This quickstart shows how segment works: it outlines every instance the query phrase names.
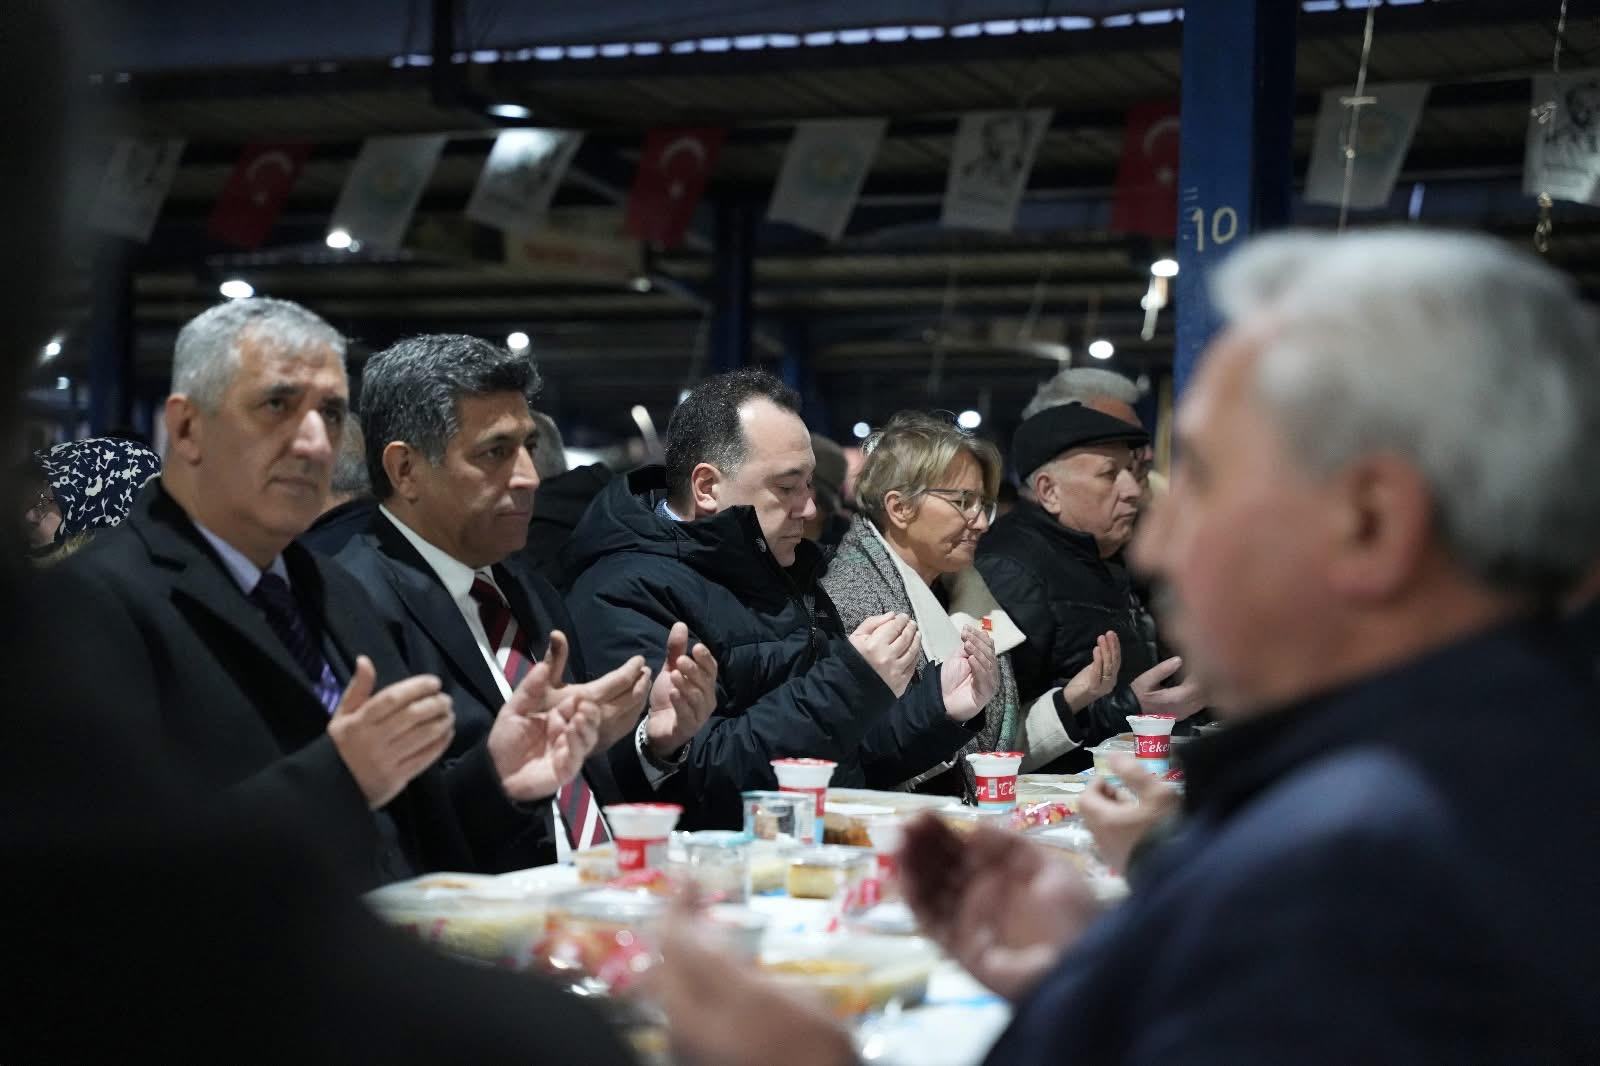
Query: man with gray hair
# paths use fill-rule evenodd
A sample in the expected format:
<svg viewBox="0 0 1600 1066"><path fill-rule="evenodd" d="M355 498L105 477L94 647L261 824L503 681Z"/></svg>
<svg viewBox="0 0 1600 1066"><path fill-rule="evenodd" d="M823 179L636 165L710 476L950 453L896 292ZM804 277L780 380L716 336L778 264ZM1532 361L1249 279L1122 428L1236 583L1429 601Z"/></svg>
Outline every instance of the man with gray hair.
<svg viewBox="0 0 1600 1066"><path fill-rule="evenodd" d="M1148 438L1137 423L1077 401L1043 407L1022 423L1014 435L1010 459L1030 490L1013 511L999 520L979 543L976 565L989 588L1028 639L1011 652L1019 695L1028 704L1060 687L1090 664L1102 635L1114 633L1122 653L1113 689L1068 720L1068 740L1086 748L1125 730L1127 715L1168 714L1183 720L1198 711L1205 700L1195 684L1166 685L1183 665L1177 657L1162 659L1155 627L1121 556L1133 536L1144 495L1137 473ZM1060 770L1082 769L1089 763L1083 751L1065 754Z"/></svg>
<svg viewBox="0 0 1600 1066"><path fill-rule="evenodd" d="M344 338L316 315L285 300L252 299L220 304L180 330L165 418L170 445L163 473L143 489L127 521L63 568L63 595L88 606L80 651L84 663L115 662L118 709L168 744L173 772L279 810L303 813L308 833L332 844L355 882L371 885L430 869L482 869L526 822L516 802L550 795L577 772L596 738L596 710L581 693L550 709L551 670L541 664L497 718L478 758L461 761L447 772L432 768L454 736L451 702L437 678L408 670L357 580L294 542L322 510L348 409Z"/></svg>
<svg viewBox="0 0 1600 1066"><path fill-rule="evenodd" d="M369 475L380 504L367 530L336 557L368 588L379 618L413 669L438 675L455 708L456 738L446 758L471 759L532 664L543 661L553 673L545 698L552 706L569 692L583 693L599 710L598 757L552 797L498 861L507 867L543 864L611 838L599 806L626 799L653 800L655 786L674 771L673 754L687 744L714 706L717 666L705 648L690 649L687 627L676 624L662 642L654 682L643 655L618 656L615 670L588 680L613 663L586 662L581 648L567 639L573 625L560 595L520 559L539 482L535 459L543 444L530 403L540 379L529 357L469 335L428 335L403 340L369 360L363 374L362 403Z"/></svg>
<svg viewBox="0 0 1600 1066"><path fill-rule="evenodd" d="M960 841L935 823L908 826L901 864L907 897L926 930L1018 1010L988 1061L1026 1066L1062 1062L1368 1063L1575 1063L1600 1061L1600 960L1592 933L1600 919L1600 856L1590 844L1600 803L1600 720L1594 683L1562 631L1556 608L1592 564L1600 535L1600 496L1581 458L1600 451L1600 328L1569 277L1489 236L1401 230L1343 235L1286 234L1244 246L1219 269L1213 291L1229 324L1200 365L1178 413L1179 457L1170 493L1141 532L1134 558L1170 583L1179 642L1230 728L1186 747L1186 826L1148 858L1140 891L1105 915L1080 878L1027 842L982 830ZM815 1048L808 1036L746 984L738 1014ZM737 1047L738 1027L700 1037ZM1536 788L1517 781L1516 766L1536 766Z"/></svg>
<svg viewBox="0 0 1600 1066"><path fill-rule="evenodd" d="M1024 408L1021 417L1024 422L1045 410L1076 403L1144 429L1136 408L1142 393L1137 385L1119 373L1095 367L1071 367L1062 370L1038 387L1034 397ZM1134 475L1147 498L1152 475L1153 447L1147 443L1136 451ZM1022 482L1019 491L1023 498L1033 499L1026 471L1016 470ZM1141 507L1149 501L1141 499Z"/></svg>

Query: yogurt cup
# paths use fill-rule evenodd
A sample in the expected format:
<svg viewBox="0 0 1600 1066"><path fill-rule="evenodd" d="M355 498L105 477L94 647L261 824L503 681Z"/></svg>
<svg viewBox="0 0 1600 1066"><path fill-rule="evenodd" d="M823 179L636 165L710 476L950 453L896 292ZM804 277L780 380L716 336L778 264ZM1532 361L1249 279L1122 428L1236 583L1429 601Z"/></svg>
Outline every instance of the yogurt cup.
<svg viewBox="0 0 1600 1066"><path fill-rule="evenodd" d="M1024 756L1021 752L983 752L965 756L973 768L976 780L976 793L979 808L987 810L1007 810L1015 807L1017 775Z"/></svg>
<svg viewBox="0 0 1600 1066"><path fill-rule="evenodd" d="M627 803L605 806L603 812L616 844L616 865L620 874L663 869L666 863L668 839L682 812L681 805L665 803Z"/></svg>
<svg viewBox="0 0 1600 1066"><path fill-rule="evenodd" d="M1176 720L1173 715L1149 714L1125 716L1135 735L1135 754L1145 769L1159 777L1165 775L1169 767L1171 736Z"/></svg>
<svg viewBox="0 0 1600 1066"><path fill-rule="evenodd" d="M835 761L812 758L786 758L773 760L771 764L777 777L780 791L811 795L814 807L814 822L809 828L811 836L805 838L806 827L797 827L804 843L815 844L823 839L827 786L837 765Z"/></svg>

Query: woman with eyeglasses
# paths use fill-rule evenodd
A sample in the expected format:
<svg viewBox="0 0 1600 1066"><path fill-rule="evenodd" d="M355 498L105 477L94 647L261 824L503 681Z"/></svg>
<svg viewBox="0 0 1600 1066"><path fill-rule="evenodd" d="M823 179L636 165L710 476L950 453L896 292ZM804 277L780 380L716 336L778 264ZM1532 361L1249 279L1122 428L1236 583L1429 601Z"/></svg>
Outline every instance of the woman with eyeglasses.
<svg viewBox="0 0 1600 1066"><path fill-rule="evenodd" d="M141 443L117 437L100 437L60 444L36 452L29 467L33 476L22 479L28 484L23 522L31 559L38 565L57 564L87 544L97 531L119 524L129 511L134 497L147 480L159 473L162 465L156 453Z"/></svg>
<svg viewBox="0 0 1600 1066"><path fill-rule="evenodd" d="M963 754L980 751L1021 751L1024 771L1046 764L1073 747L1059 721L1110 690L1120 667L1120 647L1115 633L1103 634L1091 662L1066 685L1026 707L1021 705L1008 652L1027 639L994 598L974 566L977 544L995 517L1002 462L995 447L935 415L902 411L866 443L867 459L857 479L858 512L821 580L847 631L871 616L900 611L915 618L922 647L918 670L942 661L959 647L964 626L978 626L990 634L999 653L1000 681L995 697L971 724L972 738L945 761L901 786L921 791L971 796L974 776Z"/></svg>

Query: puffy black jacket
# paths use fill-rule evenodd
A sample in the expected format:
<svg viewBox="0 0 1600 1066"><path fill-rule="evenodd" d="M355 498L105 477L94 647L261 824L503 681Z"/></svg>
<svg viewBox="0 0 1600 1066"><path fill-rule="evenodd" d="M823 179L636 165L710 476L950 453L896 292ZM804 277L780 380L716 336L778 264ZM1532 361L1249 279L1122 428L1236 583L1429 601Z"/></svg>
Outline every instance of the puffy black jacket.
<svg viewBox="0 0 1600 1066"><path fill-rule="evenodd" d="M1127 730L1126 715L1141 713L1139 704L1129 685L1133 679L1160 662L1154 623L1139 598L1123 565L1101 559L1094 537L1061 527L1055 518L1030 501L1020 501L1014 511L998 520L980 542L976 565L998 601L1027 636L1027 642L1011 652L1020 697L1024 706L1053 687L1064 684L1090 663L1098 636L1114 630L1120 639L1122 660L1116 688L1079 714L1085 729L1085 747Z"/></svg>
<svg viewBox="0 0 1600 1066"><path fill-rule="evenodd" d="M559 560L566 543L594 498L615 475L603 464L596 463L570 470L542 481L535 493L527 541L519 554L536 574L560 589L568 584L560 571Z"/></svg>
<svg viewBox="0 0 1600 1066"><path fill-rule="evenodd" d="M784 757L821 757L837 761L833 785L891 787L935 765L966 738L966 730L945 716L937 671L931 671L899 701L849 643L830 601L815 583L821 560L813 544L801 543L795 565L785 570L770 556L753 509L740 506L695 522L674 522L654 510L665 488L662 468L652 467L612 481L593 502L563 553L561 568L574 579L567 601L585 657L601 665L621 662L633 655L657 656L674 621L687 623L693 640L705 643L719 663L717 710L690 745L686 767L662 791L685 806L683 826L736 828L742 824L741 791L777 787L770 760Z"/></svg>

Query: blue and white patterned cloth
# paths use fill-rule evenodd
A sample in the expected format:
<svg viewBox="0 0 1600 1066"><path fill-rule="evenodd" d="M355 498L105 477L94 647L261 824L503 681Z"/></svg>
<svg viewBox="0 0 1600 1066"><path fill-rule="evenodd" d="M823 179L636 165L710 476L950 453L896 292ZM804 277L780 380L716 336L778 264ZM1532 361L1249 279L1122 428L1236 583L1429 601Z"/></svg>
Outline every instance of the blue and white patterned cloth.
<svg viewBox="0 0 1600 1066"><path fill-rule="evenodd" d="M151 478L160 473L161 463L156 453L142 444L119 438L103 437L59 444L35 453L34 457L44 473L63 519L55 537L58 542L96 528L116 526L128 514L137 491Z"/></svg>

